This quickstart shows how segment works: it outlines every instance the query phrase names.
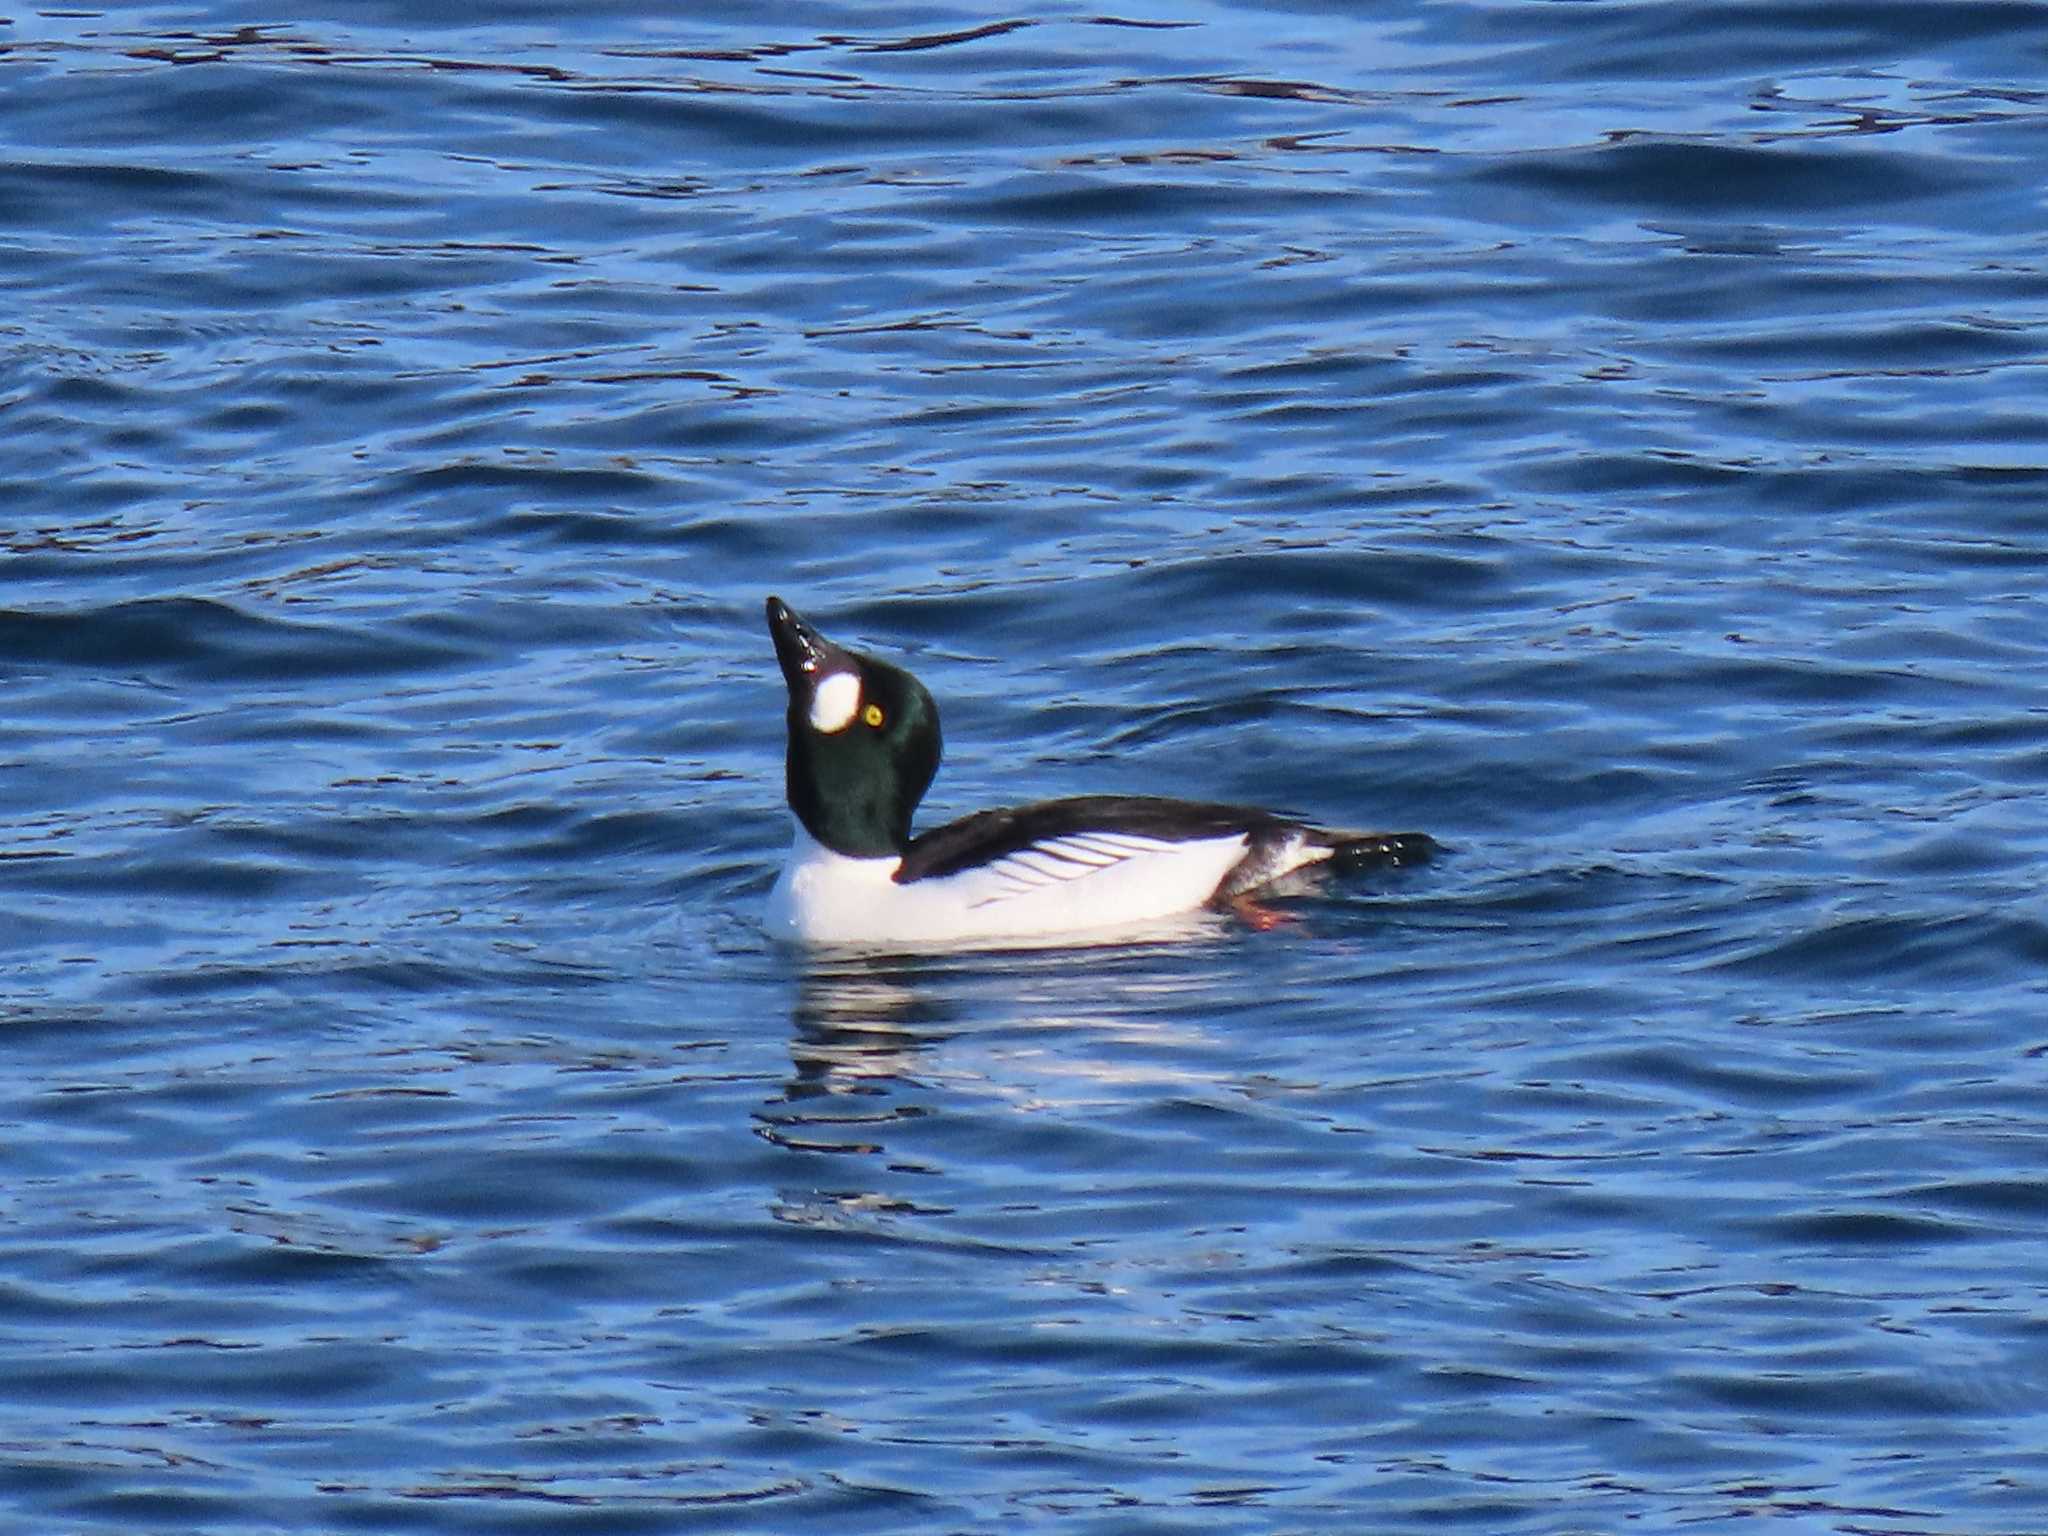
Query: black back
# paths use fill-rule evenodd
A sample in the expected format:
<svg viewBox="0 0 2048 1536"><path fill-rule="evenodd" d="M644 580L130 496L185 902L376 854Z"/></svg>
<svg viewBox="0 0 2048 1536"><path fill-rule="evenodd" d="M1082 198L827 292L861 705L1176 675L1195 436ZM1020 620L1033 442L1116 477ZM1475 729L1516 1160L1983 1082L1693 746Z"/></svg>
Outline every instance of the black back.
<svg viewBox="0 0 2048 1536"><path fill-rule="evenodd" d="M979 812L920 835L910 843L895 879L900 883L946 876L1050 839L1088 832L1127 833L1173 843L1233 835L1285 834L1302 824L1257 808L1152 797L1096 795L1032 803L1019 807Z"/></svg>

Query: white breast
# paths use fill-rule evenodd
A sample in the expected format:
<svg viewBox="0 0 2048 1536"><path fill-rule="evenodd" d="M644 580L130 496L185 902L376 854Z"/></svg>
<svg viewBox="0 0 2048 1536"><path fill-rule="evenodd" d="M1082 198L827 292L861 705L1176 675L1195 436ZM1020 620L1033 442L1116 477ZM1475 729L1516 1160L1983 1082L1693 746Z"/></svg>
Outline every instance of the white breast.
<svg viewBox="0 0 2048 1536"><path fill-rule="evenodd" d="M1193 910L1206 902L1248 847L1242 833L1177 843L1123 833L1093 832L1056 838L952 875L899 884L893 879L899 858L851 858L823 848L798 824L789 861L769 897L767 919L771 934L790 942L838 944L943 944L1032 937L1126 926Z"/></svg>

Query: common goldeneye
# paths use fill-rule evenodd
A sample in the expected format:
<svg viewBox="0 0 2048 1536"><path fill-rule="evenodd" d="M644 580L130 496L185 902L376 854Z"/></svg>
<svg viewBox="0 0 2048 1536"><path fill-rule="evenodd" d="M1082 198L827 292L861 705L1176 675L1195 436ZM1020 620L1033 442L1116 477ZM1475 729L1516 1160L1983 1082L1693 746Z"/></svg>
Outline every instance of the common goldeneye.
<svg viewBox="0 0 2048 1536"><path fill-rule="evenodd" d="M796 824L790 857L768 900L768 927L781 939L822 944L966 944L1114 929L1207 907L1228 906L1311 864L1394 867L1427 858L1436 845L1424 834L1359 834L1334 831L1258 809L1163 798L1095 795L979 812L913 837L909 822L940 765L941 735L937 705L915 677L896 665L834 645L773 595L766 600L766 618L789 693L786 792Z"/></svg>

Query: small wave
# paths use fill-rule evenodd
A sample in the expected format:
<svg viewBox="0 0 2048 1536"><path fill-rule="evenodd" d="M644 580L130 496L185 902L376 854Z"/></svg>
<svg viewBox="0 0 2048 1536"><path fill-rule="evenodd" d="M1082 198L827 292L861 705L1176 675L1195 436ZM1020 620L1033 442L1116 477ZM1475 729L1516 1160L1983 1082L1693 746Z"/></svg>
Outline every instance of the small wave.
<svg viewBox="0 0 2048 1536"><path fill-rule="evenodd" d="M1475 182L1539 194L1548 203L1615 204L1672 215L1795 214L1808 219L1819 209L1904 220L1916 202L1959 196L1980 186L1980 178L1960 164L1888 149L1882 152L1838 146L1808 148L1652 139L1600 148L1534 153L1497 160L1472 173Z"/></svg>
<svg viewBox="0 0 2048 1536"><path fill-rule="evenodd" d="M135 600L79 610L0 610L0 665L73 668L147 677L287 681L349 676L372 676L445 667L474 657L445 643L428 643L402 625L314 625L255 615L218 600L185 597Z"/></svg>

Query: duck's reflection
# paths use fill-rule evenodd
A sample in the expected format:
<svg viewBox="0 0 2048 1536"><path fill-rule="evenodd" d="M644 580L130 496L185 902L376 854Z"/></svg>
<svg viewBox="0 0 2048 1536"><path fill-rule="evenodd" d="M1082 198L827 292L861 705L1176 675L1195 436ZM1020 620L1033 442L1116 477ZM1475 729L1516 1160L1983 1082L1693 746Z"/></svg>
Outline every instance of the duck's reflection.
<svg viewBox="0 0 2048 1536"><path fill-rule="evenodd" d="M754 1112L760 1135L791 1151L866 1154L881 1152L880 1133L888 1122L920 1111L900 1098L900 1089L919 1086L915 1069L921 1055L946 1038L958 998L947 988L928 984L919 960L852 957L808 962L799 977L790 1033L791 1071L780 1094Z"/></svg>
<svg viewBox="0 0 2048 1536"><path fill-rule="evenodd" d="M919 1054L947 1036L961 1008L958 994L937 981L919 960L899 959L850 959L808 967L799 982L797 999L792 1011L791 1051L792 1071L785 1097L791 1100L864 1091L873 1080L907 1076Z"/></svg>
<svg viewBox="0 0 2048 1536"><path fill-rule="evenodd" d="M1210 975L1196 942L1218 930L1215 924L1178 922L1168 931L1138 931L1112 946L972 954L806 956L798 977L790 1034L791 1071L780 1094L755 1112L761 1135L781 1147L808 1152L878 1154L888 1125L930 1113L933 1099L956 1096L1009 1099L1026 1109L1043 1094L1051 1053L1018 1042L1050 1028L1095 1037L1095 1047L1057 1052L1058 1075L1081 1077L1097 1088L1127 1076L1129 1068L1100 1055L1107 1042L1198 1030L1184 1006ZM992 1065L1029 1057L1033 1066L1008 1082L989 1076ZM982 1043L959 1059L942 1048L970 1033Z"/></svg>

